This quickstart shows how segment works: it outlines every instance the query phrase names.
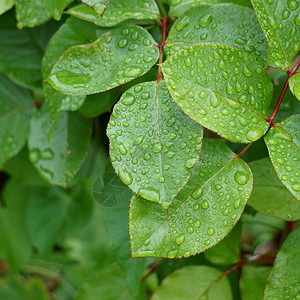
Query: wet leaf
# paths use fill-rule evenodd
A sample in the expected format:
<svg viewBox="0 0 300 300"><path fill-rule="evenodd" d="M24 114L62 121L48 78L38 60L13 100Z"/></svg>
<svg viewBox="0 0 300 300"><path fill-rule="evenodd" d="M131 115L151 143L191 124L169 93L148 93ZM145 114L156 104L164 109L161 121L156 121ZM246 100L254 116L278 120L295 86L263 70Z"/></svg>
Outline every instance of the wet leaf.
<svg viewBox="0 0 300 300"><path fill-rule="evenodd" d="M290 69L291 61L296 55L300 49L300 40L299 38L300 32L299 1L295 0L272 0L266 1L256 0L252 0L253 5L258 19L264 32L269 44L269 49L267 58L267 62L274 67L279 67L285 71Z"/></svg>
<svg viewBox="0 0 300 300"><path fill-rule="evenodd" d="M237 49L226 45L210 43L196 44L181 51L170 57L162 66L163 71L167 86L174 100L193 120L233 142L249 143L258 140L267 130L269 125L266 119L266 114L272 97L273 89L271 82L266 73L253 57Z"/></svg>
<svg viewBox="0 0 300 300"><path fill-rule="evenodd" d="M40 0L44 5L53 17L57 21L61 19L62 14L67 3L69 4L69 3L73 1L74 0L50 0L52 1L46 0Z"/></svg>
<svg viewBox="0 0 300 300"><path fill-rule="evenodd" d="M15 4L15 0L2 0L0 4L0 15L11 9L14 5Z"/></svg>
<svg viewBox="0 0 300 300"><path fill-rule="evenodd" d="M137 26L125 26L113 29L103 34L99 40L92 44L72 47L64 53L56 64L47 80L54 88L67 94L73 94L82 95L102 92L123 84L133 79L146 73L156 62L159 55L159 51L153 38L145 29Z"/></svg>
<svg viewBox="0 0 300 300"><path fill-rule="evenodd" d="M107 8L111 1L112 0L82 0L82 2L93 8L100 16L102 16Z"/></svg>
<svg viewBox="0 0 300 300"><path fill-rule="evenodd" d="M253 9L240 6L229 3L226 4L202 5L189 10L174 23L168 35L165 48L167 55L173 54L184 47L190 46L195 43L208 42L223 43L240 49L248 53L265 66L266 64L266 57L268 45L257 19Z"/></svg>
<svg viewBox="0 0 300 300"><path fill-rule="evenodd" d="M155 256L172 258L192 255L202 252L216 244L226 236L241 216L246 202L250 195L252 188L252 174L247 165L239 158L223 143L216 140L204 139L201 156L193 172L192 176L182 191L178 194L167 212L160 206L137 196L132 197L130 212L130 225L131 247L133 257L146 256Z"/></svg>
<svg viewBox="0 0 300 300"><path fill-rule="evenodd" d="M107 130L107 134L110 140L110 155L112 163L121 180L135 192L147 199L161 204L164 208L168 208L173 199L189 179L191 172L199 157L202 138L202 127L187 117L172 100L164 83L162 80L158 86L156 82L149 82L136 85L124 93L119 101L115 106Z"/></svg>
<svg viewBox="0 0 300 300"><path fill-rule="evenodd" d="M299 114L293 115L282 122L277 124L271 128L265 137L265 142L268 148L270 157L275 170L277 173L279 178L282 182L296 198L298 200L300 200L300 166L299 162L300 158L300 116Z"/></svg>
<svg viewBox="0 0 300 300"><path fill-rule="evenodd" d="M300 99L300 72L296 72L289 80L289 86L292 92L299 101Z"/></svg>

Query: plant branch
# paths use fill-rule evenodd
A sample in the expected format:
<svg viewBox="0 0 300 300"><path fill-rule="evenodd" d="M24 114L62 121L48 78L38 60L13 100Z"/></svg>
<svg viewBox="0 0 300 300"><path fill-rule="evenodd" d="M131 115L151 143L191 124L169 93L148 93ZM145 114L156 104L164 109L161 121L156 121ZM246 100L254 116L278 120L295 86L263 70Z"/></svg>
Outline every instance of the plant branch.
<svg viewBox="0 0 300 300"><path fill-rule="evenodd" d="M237 154L237 157L241 157L250 147L253 143L251 143L247 145L241 152Z"/></svg>
<svg viewBox="0 0 300 300"><path fill-rule="evenodd" d="M167 13L162 2L160 1L162 0L156 0L157 5L159 9L160 13L163 18L167 16Z"/></svg>
<svg viewBox="0 0 300 300"><path fill-rule="evenodd" d="M291 71L287 71L288 77L286 81L282 91L279 97L275 107L268 121L269 122L270 126L273 126L273 122L275 118L281 103L287 89L288 88L289 80L296 72L300 65L300 57L299 59L295 65L292 69Z"/></svg>
<svg viewBox="0 0 300 300"><path fill-rule="evenodd" d="M144 281L153 273L157 270L158 266L162 264L165 260L165 258L163 258L149 265L149 269L150 268L148 272L143 276L142 281Z"/></svg>

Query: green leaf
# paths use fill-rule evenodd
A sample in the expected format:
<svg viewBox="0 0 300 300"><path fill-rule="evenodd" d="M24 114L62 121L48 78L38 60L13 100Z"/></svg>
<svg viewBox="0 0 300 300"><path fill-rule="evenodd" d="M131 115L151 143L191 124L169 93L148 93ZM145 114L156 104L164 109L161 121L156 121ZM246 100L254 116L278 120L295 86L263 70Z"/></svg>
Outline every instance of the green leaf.
<svg viewBox="0 0 300 300"><path fill-rule="evenodd" d="M60 20L63 12L66 5L67 4L67 0L50 0L52 1L46 0L41 0L41 1L51 14L56 21ZM73 1L73 0L69 1L68 2L69 3Z"/></svg>
<svg viewBox="0 0 300 300"><path fill-rule="evenodd" d="M248 205L252 206L256 210L267 215L273 216L284 220L291 221L300 219L300 203L286 188L281 182L278 178L269 158L266 158L261 160L249 163L249 165L253 173L254 179L253 191L249 200Z"/></svg>
<svg viewBox="0 0 300 300"><path fill-rule="evenodd" d="M121 180L126 184L136 193L149 200L159 203L167 209L176 195L187 182L191 174L192 169L198 160L202 139L202 127L187 117L172 100L164 82L160 81L159 86L156 81L138 84L124 93L119 101L115 106L107 130L107 134L110 140L110 158L115 169Z"/></svg>
<svg viewBox="0 0 300 300"><path fill-rule="evenodd" d="M0 7L0 15L1 15L12 8L14 6L15 2L15 0L1 0Z"/></svg>
<svg viewBox="0 0 300 300"><path fill-rule="evenodd" d="M226 300L232 299L232 296L229 282L226 277L221 278L222 274L219 270L205 266L186 266L174 272L165 279L155 292L152 298L154 300L196 300L200 299L213 300L219 299Z"/></svg>
<svg viewBox="0 0 300 300"><path fill-rule="evenodd" d="M35 88L40 88L42 79L41 76L41 71L42 51L35 37L32 37L32 32L24 30L18 30L13 16L8 13L0 17L0 70L18 84L26 87ZM24 57L26 52L26 60Z"/></svg>
<svg viewBox="0 0 300 300"><path fill-rule="evenodd" d="M82 2L88 5L94 9L100 16L102 16L107 8L111 1L112 0L82 0Z"/></svg>
<svg viewBox="0 0 300 300"><path fill-rule="evenodd" d="M300 72L296 72L290 79L289 77L289 86L292 92L299 101L300 99Z"/></svg>
<svg viewBox="0 0 300 300"><path fill-rule="evenodd" d="M242 268L241 276L239 284L240 286L242 300L263 300L265 287L267 280L272 268L270 267L259 267L244 265Z"/></svg>
<svg viewBox="0 0 300 300"><path fill-rule="evenodd" d="M260 138L269 129L269 124L266 120L266 114L272 97L273 87L267 74L260 65L255 61L253 57L237 49L226 45L210 43L196 44L183 50L172 56L164 63L162 64L162 68L167 86L174 100L183 110L187 114L194 120L225 138L233 142L246 143L252 142Z"/></svg>
<svg viewBox="0 0 300 300"><path fill-rule="evenodd" d="M39 251L43 255L49 252L52 248L54 244L56 236L65 218L68 206L71 200L65 192L56 187L52 187L48 188L36 188L30 196L26 216L28 227L28 231L33 244Z"/></svg>
<svg viewBox="0 0 300 300"><path fill-rule="evenodd" d="M52 123L48 107L45 103L40 110L36 112L31 121L31 130L28 143L30 152L29 156L31 161L37 169L41 176L51 184L59 185L66 187L78 170L83 162L87 154L89 148L91 128L91 121L80 116L80 114L73 112L74 113L61 112L58 119L55 127L49 138L49 134Z"/></svg>
<svg viewBox="0 0 300 300"><path fill-rule="evenodd" d="M225 265L238 263L240 259L240 249L241 229L241 225L242 224L238 223L225 239L219 242L218 244L204 252L205 258L214 264L220 264Z"/></svg>
<svg viewBox="0 0 300 300"><path fill-rule="evenodd" d="M97 25L105 27L110 27L125 21L135 20L132 22L141 21L136 23L146 24L153 23L158 20L160 16L158 8L154 0L145 0L141 1L137 0L113 0L107 7L104 14L101 16L92 8L87 5L79 5L72 8L67 11L67 13L87 21L95 23Z"/></svg>
<svg viewBox="0 0 300 300"><path fill-rule="evenodd" d="M269 279L266 287L264 300L272 300L276 299L293 300L299 298L300 292L300 274L298 266L300 265L300 227L291 232L285 241L278 253Z"/></svg>
<svg viewBox="0 0 300 300"><path fill-rule="evenodd" d="M102 35L101 38L94 43L87 45L75 46L66 51L56 64L47 80L54 88L65 93L81 95L102 92L123 84L147 72L156 62L159 55L159 51L156 43L150 34L143 28L136 26L123 26L109 31Z"/></svg>
<svg viewBox="0 0 300 300"><path fill-rule="evenodd" d="M170 8L169 15L172 16L180 16L186 11L192 7L203 4L228 3L227 2L241 5L246 6L252 7L251 2L250 0L200 0L194 1L196 0L170 0Z"/></svg>
<svg viewBox="0 0 300 300"><path fill-rule="evenodd" d="M43 78L47 78L50 74L51 70L61 55L72 46L76 46L82 44L93 43L97 38L97 32L104 33L102 30L97 30L97 27L93 24L82 21L72 17L67 20L53 36L48 45L42 63L42 70ZM85 97L83 96L71 96L60 93L53 88L47 83L43 83L45 98L49 106L52 116L55 118L58 112L64 110L76 110L83 104Z"/></svg>
<svg viewBox="0 0 300 300"><path fill-rule="evenodd" d="M279 67L285 71L290 69L291 61L296 55L300 49L300 40L299 38L300 32L299 1L295 0L272 0L268 1L252 0L253 5L258 19L264 32L269 44L269 49L267 58L267 62L274 67Z"/></svg>
<svg viewBox="0 0 300 300"><path fill-rule="evenodd" d="M251 8L244 7L229 3L224 4L208 5L202 5L189 10L175 22L171 29L167 39L165 49L168 55L171 55L185 47L196 43L205 42L210 42L221 43L238 48L248 53L265 66L266 64L266 56L268 47L267 42L261 29L254 12Z"/></svg>
<svg viewBox="0 0 300 300"><path fill-rule="evenodd" d="M0 165L14 156L21 150L25 143L29 134L30 118L35 110L30 93L26 90L17 86L0 73Z"/></svg>
<svg viewBox="0 0 300 300"><path fill-rule="evenodd" d="M175 199L167 213L161 206L137 196L132 197L130 212L130 229L132 256L155 256L172 258L192 255L206 250L219 242L228 234L240 217L252 189L252 175L248 166L239 158L222 142L216 140L204 139L201 156L188 183Z"/></svg>
<svg viewBox="0 0 300 300"><path fill-rule="evenodd" d="M265 142L268 148L269 154L273 165L277 173L279 178L282 182L297 199L300 200L300 167L299 163L300 157L300 114L296 115L293 115L282 122L274 125L269 131L265 137Z"/></svg>

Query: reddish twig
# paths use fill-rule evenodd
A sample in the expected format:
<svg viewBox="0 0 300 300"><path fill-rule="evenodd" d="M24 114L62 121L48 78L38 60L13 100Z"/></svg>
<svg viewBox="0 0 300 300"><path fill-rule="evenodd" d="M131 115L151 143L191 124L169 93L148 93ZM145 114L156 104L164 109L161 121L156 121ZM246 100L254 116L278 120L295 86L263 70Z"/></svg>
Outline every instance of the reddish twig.
<svg viewBox="0 0 300 300"><path fill-rule="evenodd" d="M251 143L247 145L241 152L236 155L237 157L241 157L250 147L253 143Z"/></svg>

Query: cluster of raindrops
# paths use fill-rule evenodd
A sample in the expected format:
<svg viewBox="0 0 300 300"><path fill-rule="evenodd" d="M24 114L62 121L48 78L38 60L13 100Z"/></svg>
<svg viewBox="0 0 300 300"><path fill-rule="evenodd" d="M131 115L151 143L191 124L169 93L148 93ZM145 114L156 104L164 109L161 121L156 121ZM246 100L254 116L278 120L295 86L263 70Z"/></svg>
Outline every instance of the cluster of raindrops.
<svg viewBox="0 0 300 300"><path fill-rule="evenodd" d="M200 158L200 165L196 167L195 172L187 185L176 198L181 200L173 203L168 212L163 209L159 209L153 204L140 198L134 198L131 205L130 217L131 219L130 226L131 236L135 242L133 244L133 254L136 250L138 254L143 256L152 255L164 256L169 258L187 256L201 252L219 242L229 231L239 218L251 191L251 174L245 163L241 159L233 158L231 162L224 165L224 155L214 152L215 156L210 155L210 162L208 167L205 162L205 169L202 168L204 163ZM138 226L135 225L136 216L146 214L151 217L145 218L144 222ZM137 237L139 232L143 232L143 235ZM156 227L149 226L156 223ZM206 160L208 155L204 154ZM215 163L219 164L217 169ZM138 241L134 240L136 236ZM189 190L187 194L185 190Z"/></svg>
<svg viewBox="0 0 300 300"><path fill-rule="evenodd" d="M199 156L202 138L202 127L187 117L176 105L172 100L163 81L157 86L157 82L149 82L136 85L124 93L120 100L115 106L107 128L107 133L110 140L110 155L113 165L121 179L125 184L129 185L132 190L147 199L161 203L167 208L172 200L189 178L191 171Z"/></svg>
<svg viewBox="0 0 300 300"><path fill-rule="evenodd" d="M134 26L124 26L122 27L113 29L107 32L98 40L92 44L76 46L67 50L57 63L52 71L48 80L58 89L71 94L89 94L104 91L123 84L147 72L156 62L159 55L159 51L153 38L147 31L140 27Z"/></svg>
<svg viewBox="0 0 300 300"><path fill-rule="evenodd" d="M204 42L212 42L221 43L236 47L252 55L260 62L265 65L266 55L268 48L267 42L261 29L254 12L252 9L232 4L219 4L217 5L211 5L196 7L186 12L183 16L178 19L170 31L166 44L166 50L168 55L173 54L185 47L192 44Z"/></svg>
<svg viewBox="0 0 300 300"><path fill-rule="evenodd" d="M268 128L268 124L265 120L266 112L272 98L273 87L267 75L263 70L260 64L256 63L252 57L234 48L228 46L215 44L198 44L185 49L169 58L163 65L163 70L166 82L174 99L181 108L192 118L206 127L235 142L245 142L254 141L261 137Z"/></svg>

